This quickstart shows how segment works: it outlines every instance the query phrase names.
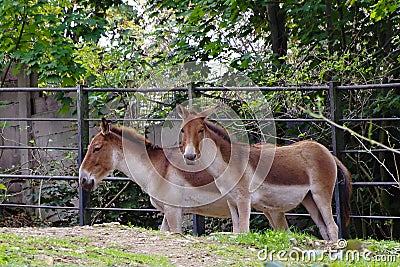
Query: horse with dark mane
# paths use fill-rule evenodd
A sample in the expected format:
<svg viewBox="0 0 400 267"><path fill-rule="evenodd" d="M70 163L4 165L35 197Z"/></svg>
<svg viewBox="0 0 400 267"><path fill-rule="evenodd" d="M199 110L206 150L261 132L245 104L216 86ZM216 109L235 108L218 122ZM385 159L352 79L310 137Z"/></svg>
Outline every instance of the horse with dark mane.
<svg viewBox="0 0 400 267"><path fill-rule="evenodd" d="M251 207L261 211L266 215L274 229L287 229L288 225L284 213L296 207L301 203L306 208L317 225L323 238L327 240L338 240L338 228L333 218L331 204L338 168L344 178L345 197L342 208L344 220L349 224L349 200L351 193L351 176L346 167L322 145L314 141L303 141L280 147L266 144L250 145L232 141L225 129L206 120L215 110L211 109L198 113L187 110L179 104L176 109L183 120L181 128L182 136L182 145L181 150L186 163L190 165L202 164L213 177L220 192L227 195L232 219L237 221L239 231L249 231L249 219ZM253 186L255 180L257 185Z"/></svg>
<svg viewBox="0 0 400 267"><path fill-rule="evenodd" d="M226 198L222 196L215 184L213 177L205 171L197 171L183 170L171 164L169 159L182 160L179 148L173 148L163 149L154 145L147 139L132 128L114 126L103 118L100 125L100 132L92 139L79 170L79 183L85 190L94 190L109 173L116 169L122 172L140 185L145 192L149 193L152 205L165 214L160 230L169 230L178 233L182 233L182 214L193 213L208 216L225 218L230 216L230 212ZM233 224L234 230L238 226ZM185 188L190 193L185 193Z"/></svg>

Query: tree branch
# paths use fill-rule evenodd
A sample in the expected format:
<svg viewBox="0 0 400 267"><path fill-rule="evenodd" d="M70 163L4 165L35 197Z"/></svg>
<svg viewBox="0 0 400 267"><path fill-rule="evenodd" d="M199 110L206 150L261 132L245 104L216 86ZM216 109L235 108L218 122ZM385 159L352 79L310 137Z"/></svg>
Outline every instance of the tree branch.
<svg viewBox="0 0 400 267"><path fill-rule="evenodd" d="M358 138L371 143L372 145L376 145L383 148L388 150L394 153L400 154L400 150L389 147L379 142L359 134L358 133L343 125L340 125L332 121L321 114L314 113L302 107L299 108L304 112L317 119L321 119L336 127L340 129L348 132L352 135Z"/></svg>
<svg viewBox="0 0 400 267"><path fill-rule="evenodd" d="M15 44L14 52L17 51L18 48L21 42L22 37L26 23L28 15L27 11L26 13L26 8L24 5L23 10L24 14L22 23L21 30L20 30L16 45ZM4 86L6 78L13 62L13 59L11 58L9 63L8 64L2 79L0 87L1 88Z"/></svg>
<svg viewBox="0 0 400 267"><path fill-rule="evenodd" d="M122 189L106 204L104 208L108 208L117 198L119 198L120 195L124 192L126 188L130 185L131 181L128 181ZM91 222L91 225L93 225L96 220L97 219L99 215L103 213L103 211L99 211L93 218Z"/></svg>

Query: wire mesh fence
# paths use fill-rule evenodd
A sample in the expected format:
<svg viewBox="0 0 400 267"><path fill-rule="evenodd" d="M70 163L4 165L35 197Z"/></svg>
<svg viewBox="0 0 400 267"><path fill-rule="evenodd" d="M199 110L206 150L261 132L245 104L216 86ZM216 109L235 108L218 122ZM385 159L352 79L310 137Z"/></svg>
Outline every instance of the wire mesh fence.
<svg viewBox="0 0 400 267"><path fill-rule="evenodd" d="M349 166L353 174L354 186L353 201L353 208L354 228L365 228L368 223L381 224L375 220L392 222L400 219L400 215L389 211L379 214L372 212L375 203L365 204L366 199L374 201L375 193L388 193L383 201L392 202L395 196L393 191L399 190L399 173L397 167L400 135L398 133L400 118L389 111L375 112L383 116L369 116L365 111L372 103L384 101L375 93L384 90L386 95L399 89L400 84L386 84L343 86L333 83L326 86L294 87L254 87L246 86L228 87L194 86L169 88L88 88L81 86L74 88L0 88L1 100L7 101L7 94L15 94L39 92L48 97L61 92L70 96L70 111L63 115L59 113L46 117L46 113L34 114L24 117L5 111L10 108L12 100L2 105L1 132L0 156L4 159L13 153L20 155L20 164L5 166L2 159L0 181L9 188L1 200L0 207L23 208L38 210L67 210L75 219L75 223L83 225L92 222L93 212L114 212L118 211L139 212L157 212L154 208L118 207L106 204L96 207L89 205L91 197L89 193L78 187L78 167L82 160L91 137L96 132L96 128L102 116L107 116L109 120L134 127L144 134L150 135L156 131L155 125L162 124L168 114L176 104L195 97L204 99L206 106L210 103L208 99L217 99L231 106L241 107L245 103L236 95L256 91L261 93L264 99L250 99L249 101L260 102L265 101L269 103L276 129L277 144L284 145L303 139L314 139L328 147ZM55 125L67 128L69 140L61 145L50 138L38 138L40 129L44 129L47 123ZM389 149L361 140L353 132L360 132L362 136L370 137L377 136ZM352 99L352 91L367 91L365 99ZM245 123L245 129L252 129L253 118L244 116L239 119ZM129 179L125 177L109 177L105 181L126 183ZM10 141L8 128L13 128L16 135L25 135L25 139L20 137ZM68 188L68 197L60 196L57 187ZM271 123L269 116L256 119L256 123ZM335 202L340 203L339 184L335 191ZM306 216L308 214L288 213L289 216ZM336 217L340 219L340 209L336 204ZM127 109L132 113L128 118L125 113ZM22 195L18 202L14 202L17 195ZM342 102L350 103L344 110ZM203 223L199 219L195 218L196 223ZM56 217L65 217L56 212ZM259 141L256 136L251 142ZM384 136L378 131L387 132ZM197 234L204 230L196 229ZM346 127L340 129L336 124ZM320 117L312 117L315 113ZM36 186L40 189L32 190ZM382 209L375 209L379 213ZM155 143L156 137L152 137Z"/></svg>

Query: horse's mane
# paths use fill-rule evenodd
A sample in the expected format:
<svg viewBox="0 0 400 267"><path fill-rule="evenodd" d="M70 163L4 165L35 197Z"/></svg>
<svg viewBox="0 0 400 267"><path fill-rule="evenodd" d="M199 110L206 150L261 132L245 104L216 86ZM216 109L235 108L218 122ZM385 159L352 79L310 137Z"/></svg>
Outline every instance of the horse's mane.
<svg viewBox="0 0 400 267"><path fill-rule="evenodd" d="M221 137L225 140L229 142L230 144L231 140L227 131L222 127L218 125L211 123L210 121L204 120L204 122L207 128L208 128L216 134Z"/></svg>
<svg viewBox="0 0 400 267"><path fill-rule="evenodd" d="M132 142L143 144L144 143L146 147L158 148L158 146L151 143L145 136L138 133L135 129L128 127L124 126L120 126L120 127L112 125L110 131L117 135L126 139Z"/></svg>

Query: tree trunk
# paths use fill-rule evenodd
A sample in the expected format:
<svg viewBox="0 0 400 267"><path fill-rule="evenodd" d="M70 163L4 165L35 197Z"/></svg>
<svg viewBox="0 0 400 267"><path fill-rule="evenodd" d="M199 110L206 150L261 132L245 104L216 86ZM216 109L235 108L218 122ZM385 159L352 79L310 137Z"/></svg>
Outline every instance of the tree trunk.
<svg viewBox="0 0 400 267"><path fill-rule="evenodd" d="M332 9L331 2L330 0L326 0L325 2L326 8L326 20L328 44L328 54L332 54L333 52L334 34L332 18Z"/></svg>
<svg viewBox="0 0 400 267"><path fill-rule="evenodd" d="M272 48L273 52L276 56L276 58L280 64L284 64L285 60L284 58L287 54L287 38L285 28L285 15L284 11L280 8L279 3L272 3L267 5L267 11L269 24L269 28L271 32L272 44Z"/></svg>
<svg viewBox="0 0 400 267"><path fill-rule="evenodd" d="M341 45L341 47L343 52L346 51L347 44L346 43L346 32L344 22L343 24L344 18L343 12L344 8L343 3L342 3L339 1L337 1L338 5L339 20L340 26Z"/></svg>

